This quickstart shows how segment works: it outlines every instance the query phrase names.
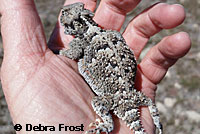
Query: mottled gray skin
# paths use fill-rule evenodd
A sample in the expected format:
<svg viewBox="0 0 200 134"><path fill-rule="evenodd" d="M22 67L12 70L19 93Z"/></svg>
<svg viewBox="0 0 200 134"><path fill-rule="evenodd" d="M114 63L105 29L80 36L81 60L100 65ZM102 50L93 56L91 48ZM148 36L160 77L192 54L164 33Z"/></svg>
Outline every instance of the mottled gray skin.
<svg viewBox="0 0 200 134"><path fill-rule="evenodd" d="M146 133L141 123L140 116L140 112L139 108L142 106L146 106L148 107L152 117L155 125L159 130L159 134L162 134L162 126L159 120L159 116L158 111L155 105L150 98L146 97L142 92L137 91L134 87L134 82L136 74L137 64L133 53L129 47L127 46L125 41L120 33L116 31L108 30L101 29L91 18L95 15L90 11L84 8L84 3L76 3L74 4L65 6L62 10L62 14L60 20L62 25L64 26L65 32L67 34L75 36L75 38L69 43L70 49L64 49L60 51L60 54L72 59L78 60L78 68L80 73L89 85L96 95L92 100L92 106L94 110L102 120L97 120L89 126L94 128L89 130L85 133L94 133L99 134L102 132L110 133L114 128L114 126L111 114L109 112L110 110L121 119L126 122L127 126L134 130L135 134L146 134Z"/></svg>

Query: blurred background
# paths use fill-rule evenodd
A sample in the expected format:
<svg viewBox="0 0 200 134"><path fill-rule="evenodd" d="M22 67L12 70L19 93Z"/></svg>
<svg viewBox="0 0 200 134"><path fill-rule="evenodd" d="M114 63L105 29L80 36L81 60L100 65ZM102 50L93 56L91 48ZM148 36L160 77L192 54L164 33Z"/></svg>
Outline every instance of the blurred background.
<svg viewBox="0 0 200 134"><path fill-rule="evenodd" d="M161 117L162 122L164 127L164 134L200 134L200 69L200 0L160 0L162 2L166 2L172 4L176 3L181 4L185 7L186 15L186 19L183 24L175 29L169 30L163 30L159 33L150 39L147 46L142 53L141 59L151 47L157 43L164 37L168 35L176 33L181 31L185 31L189 33L192 41L192 47L188 54L183 58L178 61L172 68L170 68L166 76L158 86L156 101L156 103L160 111ZM55 25L57 21L57 17L64 1L65 0L35 0L36 5L44 27L46 36L48 40ZM0 83L0 134L15 134L15 133L8 109L2 89ZM127 18L122 30L120 31L122 32L128 23L134 16L138 14L143 10L153 4L159 1L159 0L155 0L147 1L143 0L133 11L127 14ZM2 39L0 33L0 64L1 64L3 57Z"/></svg>

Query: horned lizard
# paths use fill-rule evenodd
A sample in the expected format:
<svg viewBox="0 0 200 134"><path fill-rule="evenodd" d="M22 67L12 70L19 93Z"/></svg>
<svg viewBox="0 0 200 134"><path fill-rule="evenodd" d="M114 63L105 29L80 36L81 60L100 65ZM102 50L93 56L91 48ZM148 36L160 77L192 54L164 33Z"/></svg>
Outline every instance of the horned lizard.
<svg viewBox="0 0 200 134"><path fill-rule="evenodd" d="M159 134L162 134L162 126L159 119L159 115L156 106L151 99L146 96L141 92L134 89L134 82L136 74L137 66L133 51L129 48L121 34L119 32L111 30L107 30L100 28L96 22L92 19L94 15L90 10L85 9L83 3L75 3L70 5L64 6L61 12L61 16L60 21L64 28L64 33L69 35L73 35L75 38L69 43L70 49L64 49L60 50L60 54L72 59L78 60L78 69L80 73L96 95L92 100L91 104L94 110L101 120L97 120L91 124L92 127L85 133L94 133L99 134L102 132L110 133L114 128L114 124L110 111L112 110L115 115L119 118L123 120L131 130L133 129L136 134L146 134L146 133L141 123L140 116L140 112L139 108L142 106L146 106L148 107L155 125L159 130Z"/></svg>

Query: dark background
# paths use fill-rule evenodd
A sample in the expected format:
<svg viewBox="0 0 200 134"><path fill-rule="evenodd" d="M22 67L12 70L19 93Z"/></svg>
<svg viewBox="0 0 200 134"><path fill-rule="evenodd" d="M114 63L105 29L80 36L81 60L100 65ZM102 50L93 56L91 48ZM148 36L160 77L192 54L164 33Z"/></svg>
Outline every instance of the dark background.
<svg viewBox="0 0 200 134"><path fill-rule="evenodd" d="M181 31L185 31L189 33L191 37L192 41L192 47L189 53L185 57L180 60L171 68L162 82L158 86L156 101L158 107L160 111L161 117L162 122L164 126L164 134L199 134L200 130L200 65L200 20L200 0L161 0L171 4L176 3L182 4L185 8L186 12L186 19L184 23L176 29L170 30L164 30L150 39L148 45L142 53L141 59L151 47L157 43L165 36ZM44 27L47 39L48 39L57 21L57 17L64 0L35 0L36 5ZM3 92L0 84L0 134L14 134L12 123L7 106ZM147 7L153 4L159 0L155 0L147 1L143 0L138 7L128 14L127 15L127 19L123 27L122 31L131 19L137 14ZM2 40L0 34L0 63L2 62L3 56Z"/></svg>

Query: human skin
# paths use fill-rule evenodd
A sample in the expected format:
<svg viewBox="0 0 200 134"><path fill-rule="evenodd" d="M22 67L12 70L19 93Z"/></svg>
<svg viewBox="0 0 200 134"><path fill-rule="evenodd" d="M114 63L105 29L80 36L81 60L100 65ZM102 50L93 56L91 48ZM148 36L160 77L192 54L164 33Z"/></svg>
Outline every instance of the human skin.
<svg viewBox="0 0 200 134"><path fill-rule="evenodd" d="M63 29L58 22L48 43L45 38L44 31L33 0L0 0L0 12L2 16L1 21L1 32L3 40L4 57L1 69L1 80L3 89L11 115L14 124L19 124L24 125L28 123L34 125L42 124L43 125L52 125L57 126L62 123L70 126L84 124L84 130L89 124L95 120L96 116L90 104L91 99L94 95L89 87L78 73L76 61L67 58L53 53L54 50L67 46L72 37L64 35ZM157 44L151 48L147 54L138 65L138 69L135 83L136 89L140 90L154 100L155 98L156 85L162 80L168 70L177 60L185 55L189 51L191 44L188 34L184 32L180 32L175 34L165 37ZM171 5L160 3L152 6L140 14L131 21L124 32L123 35L127 43L134 52L137 59L151 36L156 34L163 29L171 29L181 24L185 18L184 8L178 4ZM120 30L126 16L126 13L134 9L141 0L102 0L95 14L94 20L102 27L109 29ZM153 134L155 130L151 117L147 108L143 107L141 110L141 117L143 125L148 134ZM113 133L123 134L132 133L125 124L114 116L115 127ZM80 1L85 3L85 7L94 11L96 4L95 0L67 0L64 5ZM19 133L24 134L27 132L23 128ZM62 133L67 133L63 131Z"/></svg>

